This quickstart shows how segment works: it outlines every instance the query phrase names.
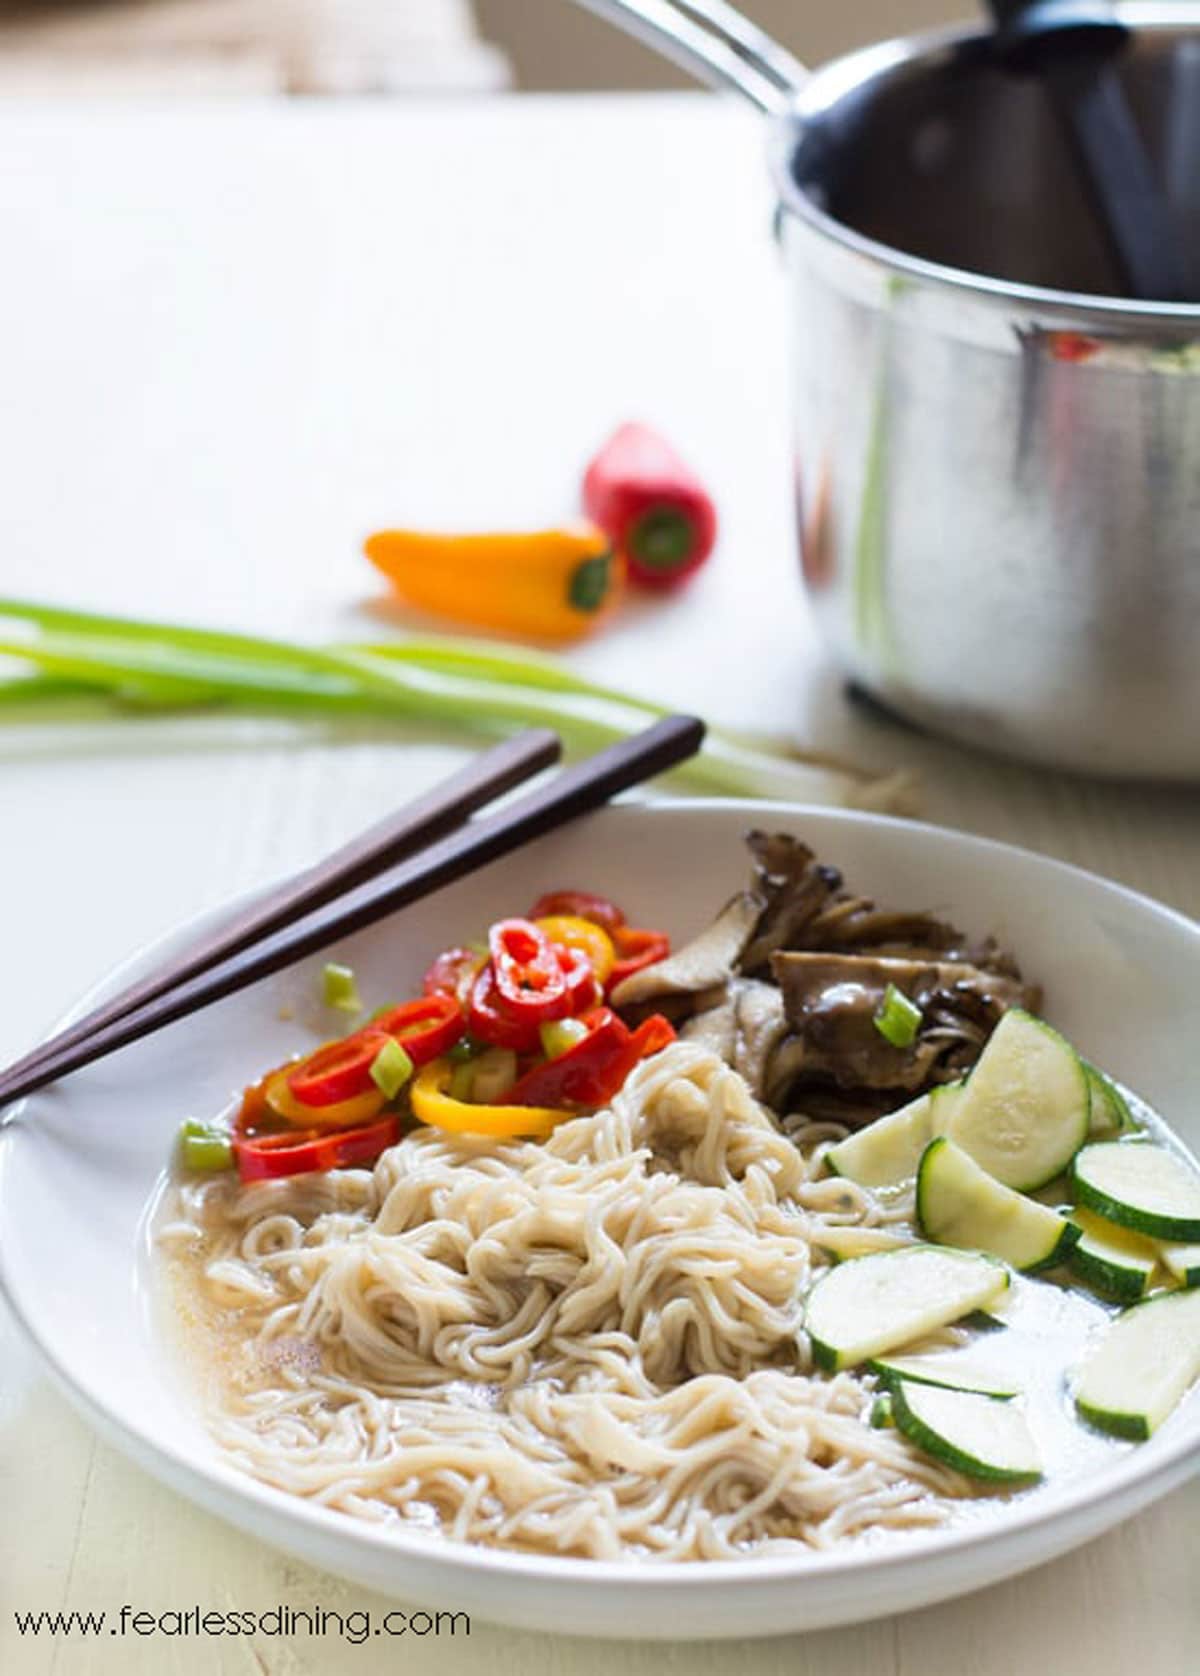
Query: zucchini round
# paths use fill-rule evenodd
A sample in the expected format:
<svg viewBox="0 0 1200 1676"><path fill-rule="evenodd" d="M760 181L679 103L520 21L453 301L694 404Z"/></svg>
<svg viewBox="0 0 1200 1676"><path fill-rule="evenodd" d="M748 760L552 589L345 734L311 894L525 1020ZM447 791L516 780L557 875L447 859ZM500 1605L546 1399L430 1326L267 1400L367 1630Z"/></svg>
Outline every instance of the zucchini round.
<svg viewBox="0 0 1200 1676"><path fill-rule="evenodd" d="M827 1272L814 1284L807 1301L804 1321L817 1365L831 1372L850 1367L911 1343L995 1300L1009 1285L1008 1270L992 1259L975 1253L947 1250L929 1245L912 1245L907 1248L850 1259Z"/></svg>
<svg viewBox="0 0 1200 1676"><path fill-rule="evenodd" d="M1127 1311L1111 1324L1080 1370L1074 1393L1079 1415L1101 1430L1139 1442L1149 1438L1200 1375L1200 1290L1156 1295Z"/></svg>
<svg viewBox="0 0 1200 1676"><path fill-rule="evenodd" d="M1177 1242L1200 1241L1200 1175L1173 1153L1145 1140L1118 1142L1096 1142L1084 1148L1073 1162L1071 1180L1077 1202L1119 1225L1158 1239Z"/></svg>
<svg viewBox="0 0 1200 1676"><path fill-rule="evenodd" d="M916 1211L920 1233L935 1243L985 1252L1029 1273L1061 1261L1079 1238L1079 1230L1056 1211L999 1183L962 1149L944 1136L932 1140L922 1157L917 1176Z"/></svg>
<svg viewBox="0 0 1200 1676"><path fill-rule="evenodd" d="M1031 1484L1042 1477L1042 1466L1037 1446L1022 1412L1016 1404L988 1396L900 1380L892 1387L892 1415L897 1429L923 1450L968 1476L993 1482Z"/></svg>
<svg viewBox="0 0 1200 1676"><path fill-rule="evenodd" d="M1033 1192L1063 1173L1088 1136L1092 1099L1083 1065L1073 1048L1047 1024L1016 1008L1004 1015L987 1044L947 1125L946 1134L997 1181L1019 1192Z"/></svg>

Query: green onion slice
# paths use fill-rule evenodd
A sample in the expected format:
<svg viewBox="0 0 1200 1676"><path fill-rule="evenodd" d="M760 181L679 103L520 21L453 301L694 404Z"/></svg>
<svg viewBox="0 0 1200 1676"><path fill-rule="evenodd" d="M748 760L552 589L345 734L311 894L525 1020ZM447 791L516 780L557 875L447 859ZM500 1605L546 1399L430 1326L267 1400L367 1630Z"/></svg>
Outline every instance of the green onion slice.
<svg viewBox="0 0 1200 1676"><path fill-rule="evenodd" d="M325 1005L349 1013L359 1013L362 1009L355 974L351 967L331 962L324 966L322 974L322 992Z"/></svg>
<svg viewBox="0 0 1200 1676"><path fill-rule="evenodd" d="M411 1077L414 1067L410 1056L396 1040L389 1038L377 1053L370 1066L370 1078L389 1100L394 1098Z"/></svg>
<svg viewBox="0 0 1200 1676"><path fill-rule="evenodd" d="M875 1027L886 1040L897 1048L905 1048L911 1045L917 1036L923 1016L920 1008L893 984L888 983L882 1002L874 1018Z"/></svg>

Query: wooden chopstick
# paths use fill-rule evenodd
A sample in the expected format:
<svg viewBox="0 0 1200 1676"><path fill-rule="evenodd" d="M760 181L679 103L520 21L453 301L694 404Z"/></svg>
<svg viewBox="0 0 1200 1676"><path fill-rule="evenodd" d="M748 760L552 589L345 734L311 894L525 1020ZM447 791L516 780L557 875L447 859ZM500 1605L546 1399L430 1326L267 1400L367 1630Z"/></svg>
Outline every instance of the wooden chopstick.
<svg viewBox="0 0 1200 1676"><path fill-rule="evenodd" d="M704 737L704 724L695 717L671 716L561 772L554 780L505 806L491 816L476 820L393 869L215 966L161 993L153 1000L21 1073L14 1068L0 1075L0 1107L16 1099L251 984L429 894L696 753Z"/></svg>
<svg viewBox="0 0 1200 1676"><path fill-rule="evenodd" d="M548 729L530 729L493 747L399 810L379 821L315 865L299 871L214 932L207 933L162 968L138 980L15 1062L2 1074L5 1082L49 1061L160 996L382 872L455 829L478 809L559 760L562 742Z"/></svg>

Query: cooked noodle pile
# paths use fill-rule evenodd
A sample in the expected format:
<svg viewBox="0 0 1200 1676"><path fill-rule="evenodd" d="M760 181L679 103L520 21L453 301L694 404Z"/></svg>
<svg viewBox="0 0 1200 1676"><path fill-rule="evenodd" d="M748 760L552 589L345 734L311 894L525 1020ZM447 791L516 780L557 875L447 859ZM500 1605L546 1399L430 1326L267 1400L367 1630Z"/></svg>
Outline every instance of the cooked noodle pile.
<svg viewBox="0 0 1200 1676"><path fill-rule="evenodd" d="M346 1171L242 1187L230 1179L180 1189L180 1215L161 1232L191 1266L212 1316L239 1347L213 1424L220 1440L244 1468L266 1482L367 1519L404 1521L471 1542L587 1557L729 1558L801 1542L817 1549L870 1530L937 1523L964 1482L868 1421L871 1391L853 1375L815 1375L801 1324L803 1294L828 1259L817 1243L822 1231L881 1222L885 1214L871 1197L844 1180L818 1177L811 1147L833 1131L811 1125L802 1151L754 1103L740 1078L703 1047L678 1043L641 1066L608 1110L562 1124L547 1142L491 1142L419 1128L384 1155L373 1172Z"/></svg>

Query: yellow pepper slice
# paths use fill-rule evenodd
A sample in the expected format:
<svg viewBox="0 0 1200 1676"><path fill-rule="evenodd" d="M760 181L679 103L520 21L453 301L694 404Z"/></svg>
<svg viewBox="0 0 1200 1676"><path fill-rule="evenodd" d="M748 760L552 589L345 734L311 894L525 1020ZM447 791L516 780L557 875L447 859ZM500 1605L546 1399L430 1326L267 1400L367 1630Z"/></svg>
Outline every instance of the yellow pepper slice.
<svg viewBox="0 0 1200 1676"><path fill-rule="evenodd" d="M602 987L606 984L616 962L616 952L612 939L602 926L583 918L566 915L554 915L538 919L534 923L545 932L551 943L579 950L588 957L595 977Z"/></svg>
<svg viewBox="0 0 1200 1676"><path fill-rule="evenodd" d="M270 1109L297 1127L309 1129L336 1129L360 1126L374 1119L388 1102L383 1090L373 1089L349 1099L322 1106L308 1105L297 1098L288 1085L287 1079L298 1067L294 1064L288 1064L270 1075L263 1086L263 1095Z"/></svg>
<svg viewBox="0 0 1200 1676"><path fill-rule="evenodd" d="M577 1114L553 1108L474 1104L452 1098L448 1092L454 1068L450 1060L443 1057L428 1062L419 1072L412 1086L411 1100L414 1116L428 1125L457 1133L474 1133L501 1138L521 1137L544 1138L561 1122Z"/></svg>
<svg viewBox="0 0 1200 1676"><path fill-rule="evenodd" d="M624 586L625 560L613 552L607 537L593 525L519 533L439 534L408 530L384 530L370 535L363 551L408 603L442 615L523 636L566 641L587 633L614 610Z"/></svg>

